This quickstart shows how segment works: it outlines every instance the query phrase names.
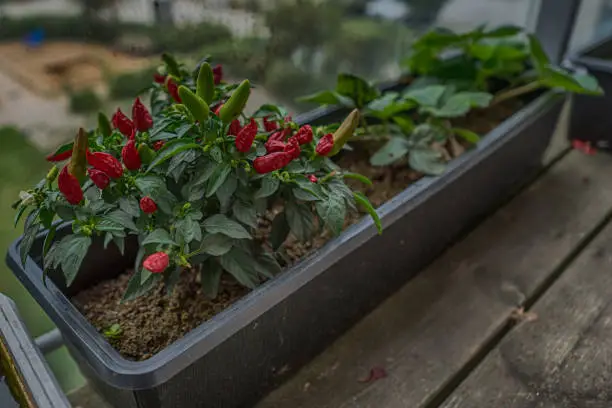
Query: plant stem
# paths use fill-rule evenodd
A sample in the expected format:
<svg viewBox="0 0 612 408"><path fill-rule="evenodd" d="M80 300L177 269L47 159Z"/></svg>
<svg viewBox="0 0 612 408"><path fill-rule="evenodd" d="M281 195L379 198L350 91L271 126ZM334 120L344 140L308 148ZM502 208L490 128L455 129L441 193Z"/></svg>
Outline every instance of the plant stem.
<svg viewBox="0 0 612 408"><path fill-rule="evenodd" d="M361 114L361 123L366 132L366 133L370 133L368 127L367 121L366 120L365 115Z"/></svg>
<svg viewBox="0 0 612 408"><path fill-rule="evenodd" d="M498 93L493 99L489 106L495 105L507 100L518 97L525 94L532 92L540 88L542 85L539 81L535 81L530 83Z"/></svg>

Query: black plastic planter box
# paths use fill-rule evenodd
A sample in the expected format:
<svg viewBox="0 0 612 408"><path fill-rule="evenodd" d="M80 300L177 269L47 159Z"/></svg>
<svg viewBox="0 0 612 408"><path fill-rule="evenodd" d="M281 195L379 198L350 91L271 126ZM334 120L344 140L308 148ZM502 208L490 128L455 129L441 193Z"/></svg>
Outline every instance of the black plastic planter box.
<svg viewBox="0 0 612 408"><path fill-rule="evenodd" d="M27 332L25 327L18 314L14 304L10 299L0 294L0 365L4 370L10 384L14 387L15 397L21 403L23 408L70 408L69 404L37 347L33 343ZM0 407L7 408L18 405L3 401L0 397Z"/></svg>
<svg viewBox="0 0 612 408"><path fill-rule="evenodd" d="M486 214L496 208L541 168L541 159L554 131L564 99L563 94L549 92L539 96L480 141L476 147L449 164L446 174L436 178L425 176L379 209L385 231L379 237L371 220L367 218L349 228L339 237L299 264L258 288L226 310L145 362L128 361L120 356L70 302L69 296L96 280L111 278L130 264L130 260L121 258L116 250L102 251L100 246L88 254L75 286L65 290L60 276L52 276L47 288L43 285L40 254L42 242L36 242L24 269L18 259L20 240L10 246L7 261L17 276L48 313L60 329L68 346L84 373L109 402L120 408L141 407L249 407L316 355L378 304L408 281ZM326 121L335 113L328 113L323 117L308 116L308 120Z"/></svg>
<svg viewBox="0 0 612 408"><path fill-rule="evenodd" d="M568 137L573 139L591 142L593 146L612 153L612 38L607 38L583 49L570 56L568 60L573 67L586 70L597 79L604 92L604 96L572 95L572 104Z"/></svg>

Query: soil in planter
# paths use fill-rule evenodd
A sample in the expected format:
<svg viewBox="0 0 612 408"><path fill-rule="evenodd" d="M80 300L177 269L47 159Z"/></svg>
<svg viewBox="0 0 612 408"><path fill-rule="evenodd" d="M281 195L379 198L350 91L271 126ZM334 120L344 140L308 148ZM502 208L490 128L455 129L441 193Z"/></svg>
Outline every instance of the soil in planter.
<svg viewBox="0 0 612 408"><path fill-rule="evenodd" d="M225 309L250 291L241 286L231 276L224 274L218 297L211 301L202 291L197 270L188 270L182 274L173 294L168 297L162 283L148 295L120 304L121 295L125 292L130 276L129 271L114 279L102 282L76 295L72 300L77 307L92 324L102 333L116 323L121 326L121 334L108 340L125 358L136 360L145 360L171 344L199 325ZM339 166L369 177L373 182L372 188L351 180L351 187L362 190L377 208L423 176L405 166L374 167L369 164L369 153L357 149L341 157ZM481 111L473 111L466 117L452 122L454 126L466 128L483 135L489 132L519 109L522 105L520 101L514 100ZM287 259L280 260L285 266L289 266L324 245L331 237L328 233L324 233L309 242L303 243L288 241L286 247ZM270 219L261 219L260 224L264 239L270 227ZM360 215L348 220L347 225L359 221Z"/></svg>

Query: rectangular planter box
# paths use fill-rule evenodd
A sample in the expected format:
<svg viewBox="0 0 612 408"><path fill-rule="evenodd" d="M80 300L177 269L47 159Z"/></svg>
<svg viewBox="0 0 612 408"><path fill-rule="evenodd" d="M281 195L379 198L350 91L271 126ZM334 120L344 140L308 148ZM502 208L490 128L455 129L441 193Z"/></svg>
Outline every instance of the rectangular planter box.
<svg viewBox="0 0 612 408"><path fill-rule="evenodd" d="M8 364L16 370L16 391L23 395L17 397L22 401L23 408L69 408L70 405L61 390L49 368L37 347L35 346L18 314L14 304L9 298L0 294L0 360L8 359ZM0 397L0 406L7 408L14 406L9 403L6 407ZM12 373L3 373L7 375Z"/></svg>
<svg viewBox="0 0 612 408"><path fill-rule="evenodd" d="M310 257L258 288L226 310L148 360L141 362L129 361L120 356L70 302L70 295L97 280L111 277L131 264L114 250L92 249L85 259L83 270L74 286L66 290L60 276L52 276L46 288L42 283L41 242L37 241L24 269L19 262L19 239L10 247L7 262L21 281L53 319L62 332L67 345L84 373L109 402L119 408L170 407L249 407L324 349L335 339L415 275L484 216L495 209L541 169L541 159L554 131L565 95L549 92L539 96L480 141L477 146L449 164L447 172L439 178L424 177L378 209L385 231L378 236L371 220L367 218L349 228ZM325 111L324 115L308 115L305 120L319 122L329 120L339 112Z"/></svg>
<svg viewBox="0 0 612 408"><path fill-rule="evenodd" d="M583 69L587 71L597 79L604 92L604 96L573 95L568 138L591 142L593 146L612 153L612 38L608 38L589 46L571 55L568 60L570 64L578 69Z"/></svg>

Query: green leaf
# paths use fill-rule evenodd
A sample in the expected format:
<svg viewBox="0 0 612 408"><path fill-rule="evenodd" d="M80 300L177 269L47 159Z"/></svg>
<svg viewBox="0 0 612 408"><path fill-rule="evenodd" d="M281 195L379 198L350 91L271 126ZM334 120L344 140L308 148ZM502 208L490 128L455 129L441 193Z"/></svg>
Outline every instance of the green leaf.
<svg viewBox="0 0 612 408"><path fill-rule="evenodd" d="M359 192L354 192L353 194L356 202L360 205L366 210L373 220L379 234L382 234L382 229L383 231L382 224L380 218L378 214L366 196Z"/></svg>
<svg viewBox="0 0 612 408"><path fill-rule="evenodd" d="M153 274L143 285L141 281L142 270L138 269L134 273L128 282L128 284L121 301L122 303L128 301L135 299L146 294L156 287L159 282L163 279L163 274Z"/></svg>
<svg viewBox="0 0 612 408"><path fill-rule="evenodd" d="M257 259L257 262L253 265L258 273L266 277L271 278L276 274L281 272L281 267L272 254L265 252L260 255Z"/></svg>
<svg viewBox="0 0 612 408"><path fill-rule="evenodd" d="M479 142L480 138L480 136L476 133L470 130L461 128L453 128L452 130L455 134L471 144L475 144Z"/></svg>
<svg viewBox="0 0 612 408"><path fill-rule="evenodd" d="M339 97L339 95L335 92L327 90L323 90L313 94L301 97L297 99L298 102L315 103L321 105L336 105L341 103Z"/></svg>
<svg viewBox="0 0 612 408"><path fill-rule="evenodd" d="M119 204L119 208L124 212L134 217L138 217L140 214L140 208L139 203L137 199L133 197L124 197L119 198L118 202Z"/></svg>
<svg viewBox="0 0 612 408"><path fill-rule="evenodd" d="M252 206L248 206L237 200L233 203L232 211L233 215L236 219L244 224L253 228L257 228L258 225L257 220L257 214L255 208Z"/></svg>
<svg viewBox="0 0 612 408"><path fill-rule="evenodd" d="M240 223L221 214L216 214L206 219L202 224L206 231L212 234L218 233L223 234L235 239L252 239L251 235L247 231Z"/></svg>
<svg viewBox="0 0 612 408"><path fill-rule="evenodd" d="M263 104L251 117L258 118L262 118L267 116L271 116L277 119L282 119L288 115L287 111L281 107L271 104Z"/></svg>
<svg viewBox="0 0 612 408"><path fill-rule="evenodd" d="M285 212L281 212L276 215L273 221L270 236L270 243L272 247L275 251L282 246L286 239L290 231L290 228L285 215Z"/></svg>
<svg viewBox="0 0 612 408"><path fill-rule="evenodd" d="M550 61L540 42L537 37L533 34L527 34L529 43L529 47L532 61L537 71L542 72L544 68L549 67Z"/></svg>
<svg viewBox="0 0 612 408"><path fill-rule="evenodd" d="M184 268L177 266L171 271L163 274L164 276L164 283L166 288L166 292L167 296L171 296L173 293L176 286L180 280L180 275Z"/></svg>
<svg viewBox="0 0 612 408"><path fill-rule="evenodd" d="M518 26L508 25L503 25L505 26L500 26L493 29L485 33L485 36L490 38L503 37L509 37L517 35L523 31L523 28Z"/></svg>
<svg viewBox="0 0 612 408"><path fill-rule="evenodd" d="M357 180L368 186L372 186L373 184L371 180L365 176L362 175L357 173L348 172L344 172L342 175L344 178L353 179Z"/></svg>
<svg viewBox="0 0 612 408"><path fill-rule="evenodd" d="M169 232L164 229L159 228L148 234L146 238L143 240L142 245L154 244L163 245L168 245L177 246L177 244L172 238Z"/></svg>
<svg viewBox="0 0 612 408"><path fill-rule="evenodd" d="M353 100L356 108L362 108L370 102L379 96L379 91L365 80L355 75L344 73L340 73L337 79L336 92L341 95L349 98Z"/></svg>
<svg viewBox="0 0 612 408"><path fill-rule="evenodd" d="M217 233L213 234L208 234L203 237L200 247L201 251L213 256L221 256L228 252L233 246L233 242L231 238L223 234Z"/></svg>
<svg viewBox="0 0 612 408"><path fill-rule="evenodd" d="M133 220L133 217L129 214L121 210L116 210L102 217L102 220L108 220L120 225L125 228L134 231L139 231Z"/></svg>
<svg viewBox="0 0 612 408"><path fill-rule="evenodd" d="M314 219L313 214L309 208L305 205L296 203L292 201L287 201L285 207L286 216L291 232L296 238L302 242L304 242L310 239L315 229Z"/></svg>
<svg viewBox="0 0 612 408"><path fill-rule="evenodd" d="M43 246L43 258L47 255L55 236L57 226L53 225L48 231L45 237L44 243Z"/></svg>
<svg viewBox="0 0 612 408"><path fill-rule="evenodd" d="M449 97L441 108L424 108L425 111L434 115L434 116L446 118L460 117L465 115L474 107L487 107L490 103L493 97L491 94L482 92L459 92Z"/></svg>
<svg viewBox="0 0 612 408"><path fill-rule="evenodd" d="M384 120L387 120L401 112L407 111L412 109L418 104L411 100L397 100L398 94L394 92L390 92L374 100L367 105L368 111L373 115Z"/></svg>
<svg viewBox="0 0 612 408"><path fill-rule="evenodd" d="M219 288L221 275L224 269L216 262L211 262L204 263L200 272L200 279L203 291L209 298L214 299L217 297Z"/></svg>
<svg viewBox="0 0 612 408"><path fill-rule="evenodd" d="M145 284L147 280L153 276L154 274L150 271L147 269L143 267L140 274L141 276L141 285Z"/></svg>
<svg viewBox="0 0 612 408"><path fill-rule="evenodd" d="M370 158L370 164L374 166L384 166L392 164L402 158L408 153L409 149L408 143L406 139L402 137L393 137L374 154Z"/></svg>
<svg viewBox="0 0 612 408"><path fill-rule="evenodd" d="M178 183L185 170L189 165L195 161L198 156L199 150L191 149L180 152L171 159L168 167L167 174L173 177L174 180Z"/></svg>
<svg viewBox="0 0 612 408"><path fill-rule="evenodd" d="M70 286L76 277L82 263L92 242L90 237L79 235L68 235L62 239L61 244L63 248L63 258L61 261L61 268L66 280L67 285Z"/></svg>
<svg viewBox="0 0 612 408"><path fill-rule="evenodd" d="M274 194L278 189L280 185L280 180L272 175L268 175L262 179L262 184L260 189L256 192L254 197L255 199L264 198L268 197Z"/></svg>
<svg viewBox="0 0 612 408"><path fill-rule="evenodd" d="M240 284L249 288L253 289L257 286L258 280L252 256L250 256L240 248L235 247L227 253L219 258L219 262L223 269L233 275Z"/></svg>
<svg viewBox="0 0 612 408"><path fill-rule="evenodd" d="M209 153L211 157L214 161L218 163L222 163L223 161L223 152L219 146L214 146L210 149Z"/></svg>
<svg viewBox="0 0 612 408"><path fill-rule="evenodd" d="M186 141L179 141L167 147L165 147L159 151L155 158L148 167L146 171L147 173L156 167L170 159L177 154L186 150L193 149L200 149L203 147L198 144Z"/></svg>
<svg viewBox="0 0 612 408"><path fill-rule="evenodd" d="M431 149L421 148L411 149L409 156L409 164L411 168L424 174L436 176L444 173L446 166L443 160L441 153Z"/></svg>
<svg viewBox="0 0 612 408"><path fill-rule="evenodd" d="M197 170L197 177L193 178L186 183L181 190L181 193L186 200L191 202L199 200L203 198L207 187L206 183L210 178L218 165L213 162L208 162L205 166Z"/></svg>
<svg viewBox="0 0 612 408"><path fill-rule="evenodd" d="M176 222L176 234L180 234L186 244L190 243L193 241L200 241L202 238L202 233L200 225L194 220L190 217L185 217L185 218Z"/></svg>
<svg viewBox="0 0 612 408"><path fill-rule="evenodd" d="M402 132L407 135L408 135L413 131L415 127L414 123L410 117L406 116L396 116L392 117L392 119L399 127Z"/></svg>
<svg viewBox="0 0 612 408"><path fill-rule="evenodd" d="M409 90L403 94L404 98L415 101L419 106L425 106L436 107L447 89L447 87L443 85L431 85L422 88L416 89L407 89Z"/></svg>
<svg viewBox="0 0 612 408"><path fill-rule="evenodd" d="M115 235L113 237L113 241L122 255L124 255L125 251L125 241L124 237L123 237Z"/></svg>
<svg viewBox="0 0 612 408"><path fill-rule="evenodd" d="M339 235L344 227L346 212L346 205L343 199L332 195L325 201L317 202L316 205L317 213L331 232L335 235Z"/></svg>
<svg viewBox="0 0 612 408"><path fill-rule="evenodd" d="M38 224L38 218L39 210L33 210L27 217L24 226L24 232L22 240L20 244L20 253L22 265L25 265L27 257L38 233L40 228L40 224Z"/></svg>
<svg viewBox="0 0 612 408"><path fill-rule="evenodd" d="M224 163L217 166L210 177L208 181L206 197L212 196L219 188L224 183L231 172L232 168L228 163Z"/></svg>
<svg viewBox="0 0 612 408"><path fill-rule="evenodd" d="M292 192L295 198L299 200L306 201L316 201L320 199L320 198L311 192L313 190L302 189L301 187L297 187L292 189Z"/></svg>
<svg viewBox="0 0 612 408"><path fill-rule="evenodd" d="M584 87L583 82L590 87L594 86L592 82L589 83L584 77L578 77L581 79L582 83L570 73L560 68L551 66L547 66L542 69L540 81L543 85L552 88L559 88L569 92L584 94L598 94L602 92L598 88L594 90Z"/></svg>
<svg viewBox="0 0 612 408"><path fill-rule="evenodd" d="M595 77L586 73L574 73L572 76L583 88L586 91L582 93L596 95L602 95L603 91Z"/></svg>
<svg viewBox="0 0 612 408"><path fill-rule="evenodd" d="M135 182L136 186L143 194L147 196L156 197L162 194L167 190L166 184L164 180L160 177L155 175L146 175L135 178Z"/></svg>
<svg viewBox="0 0 612 408"><path fill-rule="evenodd" d="M226 212L228 207L231 202L231 199L237 188L238 180L234 174L230 174L226 179L224 183L217 189L216 194L217 197L221 206L221 212Z"/></svg>

